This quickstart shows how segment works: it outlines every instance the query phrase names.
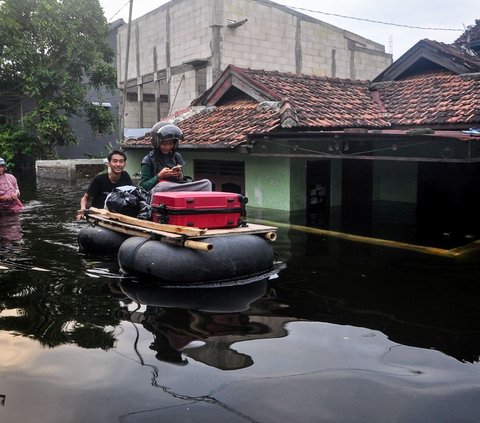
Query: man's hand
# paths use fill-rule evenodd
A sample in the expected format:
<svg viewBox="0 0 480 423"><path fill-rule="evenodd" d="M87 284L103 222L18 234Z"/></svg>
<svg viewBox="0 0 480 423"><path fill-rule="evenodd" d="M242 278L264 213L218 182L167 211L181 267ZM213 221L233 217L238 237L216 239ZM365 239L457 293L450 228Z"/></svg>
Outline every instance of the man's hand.
<svg viewBox="0 0 480 423"><path fill-rule="evenodd" d="M82 210L78 210L76 217L76 220L79 221L82 219L85 219L85 213L86 209L80 209Z"/></svg>

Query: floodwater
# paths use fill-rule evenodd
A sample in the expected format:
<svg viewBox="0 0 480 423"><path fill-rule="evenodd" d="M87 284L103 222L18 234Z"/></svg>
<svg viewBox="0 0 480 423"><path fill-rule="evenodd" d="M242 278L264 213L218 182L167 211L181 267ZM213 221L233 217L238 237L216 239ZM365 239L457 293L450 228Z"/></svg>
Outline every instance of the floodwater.
<svg viewBox="0 0 480 423"><path fill-rule="evenodd" d="M471 255L454 258L341 239L282 225L274 247L277 258L287 264L277 277L237 287L183 289L155 288L121 276L115 259L79 255L76 236L82 225L73 220L85 182L67 183L41 181L24 174L20 180L25 210L16 220L0 220L0 422L14 423L121 422L260 422L370 422L478 422L480 414L480 354L479 259ZM263 218L277 219L264 211Z"/></svg>

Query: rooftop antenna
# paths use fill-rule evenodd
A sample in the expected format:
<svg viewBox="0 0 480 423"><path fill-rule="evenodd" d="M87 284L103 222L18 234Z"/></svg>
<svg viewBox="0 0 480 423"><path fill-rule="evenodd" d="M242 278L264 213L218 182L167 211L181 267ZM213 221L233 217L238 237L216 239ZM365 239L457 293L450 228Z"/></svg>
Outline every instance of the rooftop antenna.
<svg viewBox="0 0 480 423"><path fill-rule="evenodd" d="M389 35L388 46L388 53L393 55L393 35L391 34Z"/></svg>

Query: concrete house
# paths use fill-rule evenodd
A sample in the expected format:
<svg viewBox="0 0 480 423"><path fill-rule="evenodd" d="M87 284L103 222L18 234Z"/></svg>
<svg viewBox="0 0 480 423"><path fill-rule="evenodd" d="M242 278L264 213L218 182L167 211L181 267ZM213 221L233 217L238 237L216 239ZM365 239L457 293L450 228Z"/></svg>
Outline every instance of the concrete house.
<svg viewBox="0 0 480 423"><path fill-rule="evenodd" d="M187 162L187 172L196 178L211 178L217 190L242 192L248 196L250 207L291 212L307 211L306 216L316 215L319 224L346 231L353 230L358 223L371 222L372 230L378 230L382 222L382 205L394 203L401 219L408 219L413 232L421 225L426 240L449 234L461 236L480 236L480 226L477 217L480 211L476 200L480 193L480 132L469 128L480 126L480 55L462 45L448 45L423 39L371 82L273 71L246 69L230 65L208 91L193 102L189 110L174 119L187 135L181 150ZM123 145L128 151L130 172L138 171L141 159L150 146L142 140L128 140Z"/></svg>
<svg viewBox="0 0 480 423"><path fill-rule="evenodd" d="M354 79L372 79L392 63L392 55L385 53L385 46L268 0L173 0L132 22L128 58L128 73L126 84L125 79L128 25L119 28L117 48L117 66L118 84L122 90L127 86L127 99L125 109L125 128L148 128L164 117L184 108L211 86L229 63L240 67Z"/></svg>

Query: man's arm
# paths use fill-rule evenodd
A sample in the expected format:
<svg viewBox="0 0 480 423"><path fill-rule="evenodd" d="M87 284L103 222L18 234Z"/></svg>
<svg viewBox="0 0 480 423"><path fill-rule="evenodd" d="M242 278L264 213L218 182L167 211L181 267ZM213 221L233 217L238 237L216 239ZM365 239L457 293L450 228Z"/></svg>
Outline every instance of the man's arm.
<svg viewBox="0 0 480 423"><path fill-rule="evenodd" d="M85 209L87 208L88 200L89 198L88 193L85 193L82 197L80 201L80 207L81 209Z"/></svg>
<svg viewBox="0 0 480 423"><path fill-rule="evenodd" d="M77 213L76 219L77 221L81 220L84 215L84 211L87 207L89 197L87 192L82 197L80 201L80 209Z"/></svg>

